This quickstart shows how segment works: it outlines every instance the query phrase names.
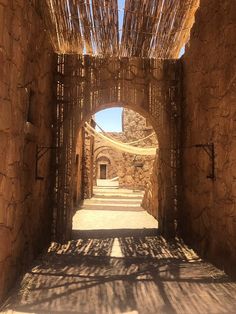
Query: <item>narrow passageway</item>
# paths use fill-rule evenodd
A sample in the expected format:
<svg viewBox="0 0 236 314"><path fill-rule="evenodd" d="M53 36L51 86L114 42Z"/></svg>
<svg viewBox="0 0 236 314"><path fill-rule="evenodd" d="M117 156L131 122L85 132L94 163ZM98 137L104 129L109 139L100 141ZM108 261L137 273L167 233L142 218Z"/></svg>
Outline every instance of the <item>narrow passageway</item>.
<svg viewBox="0 0 236 314"><path fill-rule="evenodd" d="M235 58L236 36L236 0L0 0L0 273L0 312L39 313L119 314L194 313L207 314L236 313L236 107Z"/></svg>
<svg viewBox="0 0 236 314"><path fill-rule="evenodd" d="M176 239L169 243L158 234L157 221L140 207L142 193L130 190L113 188L96 187L94 197L84 202L74 216L73 225L73 239L64 245L52 243L47 253L38 258L16 287L5 305L4 313L58 313L115 314L128 313L133 314L182 313L235 313L236 303L236 285L221 271L202 260L180 240Z"/></svg>

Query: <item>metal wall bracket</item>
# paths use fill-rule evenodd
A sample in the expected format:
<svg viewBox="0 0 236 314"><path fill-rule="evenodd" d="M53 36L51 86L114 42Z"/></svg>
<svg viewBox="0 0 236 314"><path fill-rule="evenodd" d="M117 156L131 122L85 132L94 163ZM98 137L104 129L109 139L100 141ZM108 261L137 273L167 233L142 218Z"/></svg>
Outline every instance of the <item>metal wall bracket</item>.
<svg viewBox="0 0 236 314"><path fill-rule="evenodd" d="M207 154L208 155L211 162L211 171L209 175L206 177L209 179L214 180L216 179L215 172L215 148L214 143L209 143L205 144L199 144L195 145L195 147L200 148L202 148Z"/></svg>
<svg viewBox="0 0 236 314"><path fill-rule="evenodd" d="M35 180L44 180L44 177L40 176L38 173L38 166L40 159L50 150L55 149L58 147L54 147L40 146L36 145L36 156L35 173Z"/></svg>

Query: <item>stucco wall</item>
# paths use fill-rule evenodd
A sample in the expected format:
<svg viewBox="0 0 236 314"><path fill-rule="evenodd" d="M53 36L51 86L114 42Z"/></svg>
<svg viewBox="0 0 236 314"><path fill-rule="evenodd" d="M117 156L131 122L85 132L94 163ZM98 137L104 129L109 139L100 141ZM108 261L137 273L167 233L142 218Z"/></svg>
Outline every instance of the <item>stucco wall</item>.
<svg viewBox="0 0 236 314"><path fill-rule="evenodd" d="M236 275L235 263L236 259L236 134L236 83L235 79L236 67L236 1L228 0L221 1L215 0L202 0L196 15L196 21L191 33L190 43L183 58L184 74L184 110L183 121L184 125L183 142L183 204L179 219L180 230L185 240L193 245L204 256L210 259L229 272ZM211 160L204 150L192 146L205 143L214 143L215 151L215 181L207 178L211 170Z"/></svg>
<svg viewBox="0 0 236 314"><path fill-rule="evenodd" d="M36 146L51 146L52 77L53 55L39 18L28 1L23 0L13 1L0 0L0 110L0 301L13 283L17 276L43 248L50 239L51 207L50 157L50 151L39 161L38 173L45 180L35 180ZM31 102L33 115L31 116L33 123L27 123L27 107Z"/></svg>

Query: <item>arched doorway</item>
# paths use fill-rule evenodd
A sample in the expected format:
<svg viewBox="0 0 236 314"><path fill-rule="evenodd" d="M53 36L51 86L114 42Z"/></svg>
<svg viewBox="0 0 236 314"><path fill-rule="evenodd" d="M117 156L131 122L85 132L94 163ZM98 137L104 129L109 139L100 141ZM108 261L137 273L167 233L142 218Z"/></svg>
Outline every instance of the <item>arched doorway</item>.
<svg viewBox="0 0 236 314"><path fill-rule="evenodd" d="M109 178L109 167L111 164L111 162L108 156L102 155L103 156L99 156L95 161L97 172L97 179L101 180L105 180Z"/></svg>
<svg viewBox="0 0 236 314"><path fill-rule="evenodd" d="M58 57L58 69L61 74L57 82L57 97L56 124L57 168L57 174L55 190L55 215L56 219L55 230L55 238L60 239L69 237L73 210L72 198L73 174L73 166L75 158L76 139L81 128L86 120L98 110L119 105L132 109L143 115L148 117L159 137L158 178L158 187L160 230L167 235L173 236L175 232L176 220L179 202L179 166L180 142L179 138L180 128L180 108L181 96L180 82L174 78L179 77L181 69L179 63L169 60L158 60L134 58L112 58L108 59L84 56L67 55Z"/></svg>

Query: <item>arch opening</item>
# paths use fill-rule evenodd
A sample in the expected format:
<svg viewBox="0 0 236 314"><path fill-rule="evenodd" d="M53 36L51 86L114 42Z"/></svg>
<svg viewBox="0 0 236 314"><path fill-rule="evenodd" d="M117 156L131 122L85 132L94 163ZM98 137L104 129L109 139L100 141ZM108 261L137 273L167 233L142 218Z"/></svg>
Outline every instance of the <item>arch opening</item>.
<svg viewBox="0 0 236 314"><path fill-rule="evenodd" d="M134 213L134 209L137 211L144 212L149 218L148 222L144 223L142 227L148 229L149 222L152 228L157 228L158 224L156 220L158 215L158 194L153 192L158 190L157 183L157 161L158 155L154 156L147 155L143 156L133 153L121 151L104 140L93 134L89 133L85 123L80 127L76 146L78 151L80 147L84 147L82 159L84 169L81 169L80 177L81 183L78 188L84 187L82 193L74 193L80 195L86 208L93 204L94 208L98 207L101 211L101 205L94 204L103 197L108 201L103 206L112 212L114 208L117 215L120 200L122 207L126 201L126 212L121 214L124 228L129 228L130 224L130 219L124 220L125 214ZM107 131L108 123L106 122L107 114L102 122L100 118L100 126L96 121L96 112L102 113L105 110L116 108L115 104L107 104L101 106L102 110L91 113L87 121L93 128L107 137L122 143L129 143L135 148L142 148L153 147L158 148L158 138L147 113L145 115L133 110L127 105L122 107L121 120L118 116L119 124L117 126L114 118L113 123L117 132ZM75 213L73 220L73 233L80 228L86 227L80 224L80 219L81 211ZM116 223L112 226L103 225L103 229L116 229ZM74 205L77 206L80 200L77 199ZM121 223L117 221L118 227ZM133 195L133 199L128 198ZM86 220L90 221L89 216ZM93 211L90 217L94 215Z"/></svg>

